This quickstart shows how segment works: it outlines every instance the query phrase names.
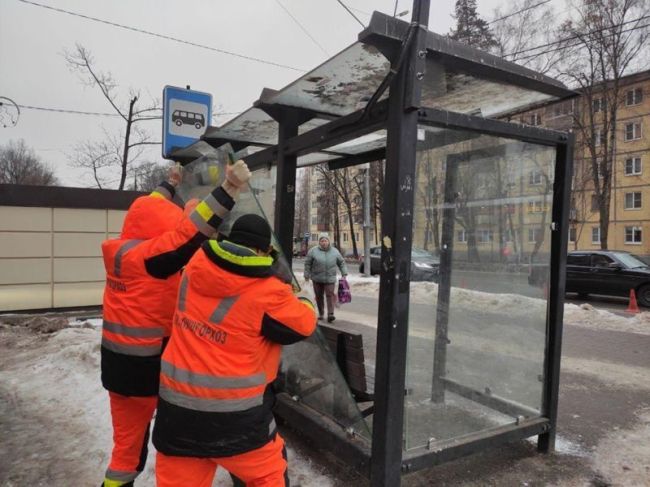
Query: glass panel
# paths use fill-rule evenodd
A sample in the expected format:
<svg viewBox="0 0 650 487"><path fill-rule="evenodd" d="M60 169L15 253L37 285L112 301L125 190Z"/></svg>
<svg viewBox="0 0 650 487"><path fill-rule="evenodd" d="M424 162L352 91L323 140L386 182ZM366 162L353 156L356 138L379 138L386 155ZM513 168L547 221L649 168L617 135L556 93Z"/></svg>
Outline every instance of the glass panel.
<svg viewBox="0 0 650 487"><path fill-rule="evenodd" d="M427 107L438 108L461 113L474 114L486 117L491 117L538 102L556 99L556 97L510 84L494 81L471 74L440 64L431 58L427 58L427 62L422 94L422 105Z"/></svg>
<svg viewBox="0 0 650 487"><path fill-rule="evenodd" d="M219 233L228 235L232 224L236 219L245 214L253 213L264 217L273 229L274 224L275 200L276 167L259 169L254 171L247 190L241 192L236 204L219 229ZM182 182L178 189L179 195L186 201L192 198L204 198L217 186L223 182L225 173L225 163L228 159L228 154L231 149L230 145L226 144L219 149L211 149L210 153L202 156L191 163L184 166ZM272 245L278 252L278 257L276 263L276 274L291 285L297 290L301 290L298 282L293 274L283 251L274 232L272 238Z"/></svg>
<svg viewBox="0 0 650 487"><path fill-rule="evenodd" d="M414 214L413 247L437 257L429 260L431 269L422 269L413 257L409 323L409 342L405 407L405 448L410 449L422 447L435 448L436 443L540 415L542 401L547 302L546 279L531 279L535 276L547 276L550 262L550 231L555 149L496 137L482 136L461 131L442 131L422 126L426 134L418 142L416 193ZM530 181L531 172L541 175L541 181Z"/></svg>
<svg viewBox="0 0 650 487"><path fill-rule="evenodd" d="M296 400L308 406L329 418L346 430L350 434L358 435L370 442L371 438L370 428L364 419L355 400L352 396L348 385L327 345L326 340L319 330L311 338L293 345L284 347L280 374L276 385L281 391L286 392Z"/></svg>
<svg viewBox="0 0 650 487"><path fill-rule="evenodd" d="M281 369L277 385L279 389L331 419L352 435L358 435L370 442L371 437L369 428L365 421L333 356L319 330L309 339L284 348ZM264 216L273 228L276 178L276 168L255 170L250 182L250 190L242 193L232 211L218 231L227 235L232 224L238 217L244 214L253 213ZM223 182L225 164L230 146L226 145L218 150L204 151L204 155L184 167L183 180L179 188L179 195L186 201L191 198L205 198L215 186ZM278 243L277 238L273 234L273 246L280 251L276 266L276 274L299 290L299 286Z"/></svg>

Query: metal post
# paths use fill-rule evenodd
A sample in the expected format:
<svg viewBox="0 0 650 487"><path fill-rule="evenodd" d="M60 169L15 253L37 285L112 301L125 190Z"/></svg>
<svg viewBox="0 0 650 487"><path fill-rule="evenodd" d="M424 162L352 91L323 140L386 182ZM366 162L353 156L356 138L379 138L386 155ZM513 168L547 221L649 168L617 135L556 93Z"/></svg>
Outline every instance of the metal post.
<svg viewBox="0 0 650 487"><path fill-rule="evenodd" d="M400 485L403 444L404 400L408 330L410 268L415 180L418 115L417 110L420 100L420 86L424 77L425 57L417 54L426 51L426 39L430 0L414 0L413 17L412 21L417 26L413 41L405 55L404 64L390 86L385 187L387 196L382 214L382 249L376 356L375 397L370 483L375 487L395 487Z"/></svg>
<svg viewBox="0 0 650 487"><path fill-rule="evenodd" d="M364 212L363 227L364 253L364 274L367 278L371 276L370 240L371 219L370 218L370 167L368 163L364 170L363 210Z"/></svg>
<svg viewBox="0 0 650 487"><path fill-rule="evenodd" d="M461 161L456 157L449 156L446 161L445 174L444 205L442 223L442 229L440 254L439 281L436 317L436 329L434 341L433 371L431 400L436 403L444 403L445 391L446 362L448 339L448 329L453 259L453 249L457 193L456 188L459 165Z"/></svg>
<svg viewBox="0 0 650 487"><path fill-rule="evenodd" d="M275 232L290 268L292 263L293 233L295 210L295 196L297 158L295 154L290 155L285 153L285 142L298 134L299 121L295 114L289 113L279 119L278 144L277 171L274 225Z"/></svg>
<svg viewBox="0 0 650 487"><path fill-rule="evenodd" d="M545 361L544 384L544 392L542 410L542 415L549 419L549 430L538 437L538 450L547 453L554 450L555 444L559 390L561 350L562 344L564 300L566 277L566 260L568 240L568 223L570 194L573 160L573 148L574 140L573 135L568 135L566 144L557 144L554 185L553 208L553 217L551 243L550 282L547 327L547 340Z"/></svg>

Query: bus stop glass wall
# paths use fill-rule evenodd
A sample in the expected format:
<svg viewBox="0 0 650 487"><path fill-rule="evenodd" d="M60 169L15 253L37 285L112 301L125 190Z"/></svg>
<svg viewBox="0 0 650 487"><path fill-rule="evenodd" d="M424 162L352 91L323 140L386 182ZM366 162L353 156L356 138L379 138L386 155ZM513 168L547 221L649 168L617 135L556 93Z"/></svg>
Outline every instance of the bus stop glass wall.
<svg viewBox="0 0 650 487"><path fill-rule="evenodd" d="M547 306L547 290L529 281L529 265L548 270L550 263L551 219L555 148L461 131L419 126L413 237L413 254L429 254L429 260L412 258L407 376L407 391L405 397L405 446L407 450L422 448L434 449L443 442L508 424L517 424L526 419L539 417L542 405Z"/></svg>

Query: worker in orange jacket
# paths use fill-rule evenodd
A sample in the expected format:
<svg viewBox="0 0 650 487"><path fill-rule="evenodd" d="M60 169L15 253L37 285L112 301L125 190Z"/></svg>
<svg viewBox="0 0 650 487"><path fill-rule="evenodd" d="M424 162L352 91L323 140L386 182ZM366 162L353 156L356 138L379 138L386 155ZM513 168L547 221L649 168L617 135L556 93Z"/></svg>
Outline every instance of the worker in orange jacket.
<svg viewBox="0 0 650 487"><path fill-rule="evenodd" d="M282 346L307 338L314 332L317 320L313 305L308 300L294 296L291 286L276 276L269 225L262 217L248 214L236 219L229 236L220 241L208 239L191 259L184 272L177 302L172 336L162 358L158 410L152 439L157 450L156 477L158 487L180 486L211 487L217 466L222 466L248 486L288 486L287 465L284 442L278 433L272 412L274 394L271 385L278 372Z"/></svg>
<svg viewBox="0 0 650 487"><path fill-rule="evenodd" d="M137 198L130 207L125 218L120 238L103 241L102 249L106 273L106 283L103 301L103 324L101 350L101 372L102 384L109 392L113 431L113 447L111 459L102 486L107 487L132 486L134 480L143 469L146 461L150 422L157 404L161 355L171 332L175 303L181 277L180 272L201 244L214 234L224 218L232 208L240 190L250 178L250 172L242 160L227 169L225 182L201 202L194 206L186 205L186 214L173 201L176 186L180 183L180 171L172 170L169 181L164 182L149 195Z"/></svg>

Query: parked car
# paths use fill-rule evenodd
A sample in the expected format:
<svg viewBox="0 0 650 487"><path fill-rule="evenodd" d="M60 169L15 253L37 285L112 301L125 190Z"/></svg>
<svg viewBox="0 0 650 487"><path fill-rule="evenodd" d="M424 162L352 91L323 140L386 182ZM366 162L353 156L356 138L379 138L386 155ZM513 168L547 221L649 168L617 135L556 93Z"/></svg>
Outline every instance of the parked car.
<svg viewBox="0 0 650 487"><path fill-rule="evenodd" d="M411 281L429 281L438 282L439 274L439 267L440 263L439 258L427 251L413 247L411 255ZM381 259L381 246L370 248L371 275L375 275L380 273ZM364 274L364 263L363 260L359 267L359 272Z"/></svg>
<svg viewBox="0 0 650 487"><path fill-rule="evenodd" d="M640 258L630 253L623 251L570 251L567 258L566 292L577 293L579 297L584 298L591 294L625 297L629 296L630 290L634 288L639 305L650 307L650 266ZM548 280L548 265L537 264L530 267L528 280L531 285L545 285Z"/></svg>

